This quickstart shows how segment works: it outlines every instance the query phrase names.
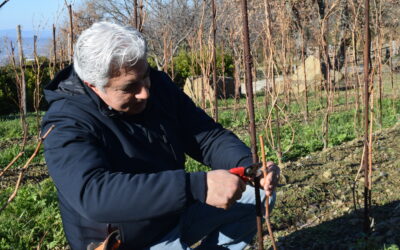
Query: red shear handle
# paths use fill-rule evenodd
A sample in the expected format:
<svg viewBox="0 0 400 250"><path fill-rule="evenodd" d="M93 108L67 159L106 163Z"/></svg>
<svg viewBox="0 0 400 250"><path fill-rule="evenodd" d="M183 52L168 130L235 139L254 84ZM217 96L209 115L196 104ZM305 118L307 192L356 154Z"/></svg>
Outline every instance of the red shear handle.
<svg viewBox="0 0 400 250"><path fill-rule="evenodd" d="M250 180L250 178L246 176L246 168L244 167L235 167L237 168L233 168L229 170L229 172L238 176L245 182L251 181Z"/></svg>

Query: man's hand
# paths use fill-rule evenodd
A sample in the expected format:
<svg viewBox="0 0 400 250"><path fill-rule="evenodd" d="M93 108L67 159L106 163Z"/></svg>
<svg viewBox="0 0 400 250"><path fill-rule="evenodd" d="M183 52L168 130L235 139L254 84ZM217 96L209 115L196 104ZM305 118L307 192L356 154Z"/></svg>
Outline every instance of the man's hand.
<svg viewBox="0 0 400 250"><path fill-rule="evenodd" d="M233 174L226 170L215 170L207 172L206 176L207 180L207 189L206 204L213 206L218 208L227 209L234 204L237 200L241 198L242 194L245 190L246 186L244 182L237 176Z"/></svg>
<svg viewBox="0 0 400 250"><path fill-rule="evenodd" d="M265 191L267 196L271 196L277 185L279 180L280 172L280 168L272 162L267 162L267 175L265 179L263 176L260 180L260 185Z"/></svg>

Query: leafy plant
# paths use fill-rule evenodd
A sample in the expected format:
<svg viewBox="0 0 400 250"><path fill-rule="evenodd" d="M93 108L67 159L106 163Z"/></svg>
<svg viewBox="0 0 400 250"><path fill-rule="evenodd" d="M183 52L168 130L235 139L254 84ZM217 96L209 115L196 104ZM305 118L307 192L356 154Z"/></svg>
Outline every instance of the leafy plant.
<svg viewBox="0 0 400 250"><path fill-rule="evenodd" d="M3 249L32 249L41 246L47 249L55 249L55 247L66 246L67 244L63 231L60 214L58 208L56 190L50 178L37 185L29 184L24 186L20 189L16 198L0 215L0 243ZM0 194L0 199L3 203L12 192L12 188L8 188Z"/></svg>

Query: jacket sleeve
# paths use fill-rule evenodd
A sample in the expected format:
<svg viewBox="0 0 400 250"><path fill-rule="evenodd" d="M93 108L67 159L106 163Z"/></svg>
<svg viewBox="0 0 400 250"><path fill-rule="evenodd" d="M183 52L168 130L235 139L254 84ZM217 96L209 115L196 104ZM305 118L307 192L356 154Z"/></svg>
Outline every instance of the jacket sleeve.
<svg viewBox="0 0 400 250"><path fill-rule="evenodd" d="M77 120L61 112L53 112L53 114L47 114L42 125L44 132L54 123L55 128L46 139L44 143L46 160L50 174L54 181L58 191L70 206L83 216L93 221L108 223L119 223L160 217L181 212L193 198L190 192L190 180L204 178L204 173L194 173L189 176L184 170L165 171L157 173L143 174L136 174L112 171L112 162L110 162L95 133Z"/></svg>
<svg viewBox="0 0 400 250"><path fill-rule="evenodd" d="M247 165L252 163L251 150L234 134L217 123L201 109L197 107L191 99L182 91L177 88L176 85L169 80L170 88L175 94L171 96L177 96L179 113L178 118L183 128L185 136L186 147L185 149L187 154L193 158L214 169L229 169L241 165ZM164 77L169 79L167 76Z"/></svg>

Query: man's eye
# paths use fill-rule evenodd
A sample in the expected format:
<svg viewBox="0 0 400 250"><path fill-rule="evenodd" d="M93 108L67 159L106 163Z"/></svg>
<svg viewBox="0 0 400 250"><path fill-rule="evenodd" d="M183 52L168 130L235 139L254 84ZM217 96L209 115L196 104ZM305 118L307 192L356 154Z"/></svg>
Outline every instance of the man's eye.
<svg viewBox="0 0 400 250"><path fill-rule="evenodd" d="M126 92L130 92L134 91L136 86L133 84L131 85L129 85L121 89L122 91Z"/></svg>

